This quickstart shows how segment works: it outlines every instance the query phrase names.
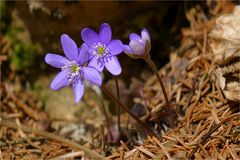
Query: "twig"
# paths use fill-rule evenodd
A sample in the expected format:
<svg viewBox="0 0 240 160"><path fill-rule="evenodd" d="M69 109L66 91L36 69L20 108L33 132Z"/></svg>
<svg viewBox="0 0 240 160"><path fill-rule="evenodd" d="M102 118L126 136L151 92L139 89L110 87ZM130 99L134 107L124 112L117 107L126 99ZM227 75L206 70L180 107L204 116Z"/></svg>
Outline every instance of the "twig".
<svg viewBox="0 0 240 160"><path fill-rule="evenodd" d="M212 133L216 131L221 125L221 123L219 123L214 126L213 127L209 132L205 135L200 143L202 146L206 141L209 137L210 137ZM188 158L191 159L193 158L195 152L199 149L199 145L197 145L192 151L189 155Z"/></svg>
<svg viewBox="0 0 240 160"><path fill-rule="evenodd" d="M50 159L51 160L58 160L62 159L73 158L77 156L83 155L83 152L82 151L78 151L76 152L72 152L61 155Z"/></svg>
<svg viewBox="0 0 240 160"><path fill-rule="evenodd" d="M24 131L25 132L33 133L33 131L36 135L43 136L50 139L57 141L69 146L83 151L90 157L96 159L103 159L105 158L101 155L97 153L97 152L85 147L86 146L80 145L63 137L50 133L46 131L40 130L35 130L27 125L21 124L21 126L17 125L18 124L10 120L2 120L1 124L8 127L16 129L20 129Z"/></svg>

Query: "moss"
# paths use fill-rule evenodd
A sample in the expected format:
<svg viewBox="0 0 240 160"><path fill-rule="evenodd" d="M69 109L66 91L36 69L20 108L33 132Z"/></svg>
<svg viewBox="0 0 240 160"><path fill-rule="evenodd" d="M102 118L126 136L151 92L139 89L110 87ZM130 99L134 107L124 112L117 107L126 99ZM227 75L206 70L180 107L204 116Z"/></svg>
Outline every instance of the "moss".
<svg viewBox="0 0 240 160"><path fill-rule="evenodd" d="M26 70L24 69L29 68L33 66L34 62L34 55L36 54L37 50L37 46L33 44L29 43L25 43L17 37L17 33L18 34L24 31L24 29L20 27L15 27L9 26L6 33L6 38L7 36L10 40L12 45L11 48L9 55L10 54L10 68L19 71Z"/></svg>

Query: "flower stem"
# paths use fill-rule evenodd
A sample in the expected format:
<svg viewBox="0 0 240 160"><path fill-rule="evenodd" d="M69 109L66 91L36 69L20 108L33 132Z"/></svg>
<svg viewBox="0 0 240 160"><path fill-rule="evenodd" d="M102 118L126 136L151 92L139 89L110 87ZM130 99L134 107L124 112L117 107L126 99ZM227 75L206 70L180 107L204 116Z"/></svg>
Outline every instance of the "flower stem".
<svg viewBox="0 0 240 160"><path fill-rule="evenodd" d="M166 107L166 110L167 112L170 117L169 118L169 122L171 127L175 126L174 125L173 117L171 113L172 111L172 109L170 105L166 90L164 86L163 82L161 78L155 65L151 59L150 56L146 56L146 58L144 59L148 64L152 70L155 74L157 78L162 89L163 94L165 99L167 109Z"/></svg>
<svg viewBox="0 0 240 160"><path fill-rule="evenodd" d="M101 95L100 100L103 114L105 116L106 124L108 131L110 130L110 126L111 126L109 118L107 112L105 104L104 105L103 95Z"/></svg>
<svg viewBox="0 0 240 160"><path fill-rule="evenodd" d="M117 124L119 133L121 133L120 118L120 109L118 105L118 103L116 103L117 109ZM116 87L117 96L118 100L120 100L120 96L119 87L118 80L115 76L114 79Z"/></svg>
<svg viewBox="0 0 240 160"><path fill-rule="evenodd" d="M118 107L122 109L126 112L135 120L143 127L148 134L152 136L159 137L152 129L143 122L135 115L123 104L109 91L108 90L103 84L101 87L104 92L115 102L118 103Z"/></svg>

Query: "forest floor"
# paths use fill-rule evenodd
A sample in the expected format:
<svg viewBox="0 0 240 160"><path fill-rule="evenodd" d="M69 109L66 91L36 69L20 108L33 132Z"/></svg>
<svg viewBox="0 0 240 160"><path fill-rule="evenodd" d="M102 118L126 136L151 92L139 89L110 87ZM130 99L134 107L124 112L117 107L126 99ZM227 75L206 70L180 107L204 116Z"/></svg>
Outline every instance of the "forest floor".
<svg viewBox="0 0 240 160"><path fill-rule="evenodd" d="M138 84L132 87L140 91L140 96L133 98L136 105L135 114L155 130L158 137L154 137L147 135L141 127L127 114L122 112L121 117L121 134L119 134L116 125L117 117L112 115L109 110L104 111L103 107L110 105L115 105L107 101L100 99L96 100L91 98L98 95L92 90L84 99L84 104L90 109L76 108L82 111L73 116L82 117L77 120L51 119L48 113L41 106L36 93L30 89L27 89L20 81L18 75L14 72L9 71L7 80L1 81L0 87L1 93L0 159L50 159L52 160L63 159L131 159L135 160L148 159L240 159L240 122L239 99L238 95L236 95L236 99L231 91L221 88L222 82L218 81L218 74L219 69L228 70L228 66L238 66L239 61L230 61L219 65L214 57L215 41L219 42L222 39L213 34L213 30L218 29L216 20L221 15L233 13L235 5L231 3L218 2L213 8L209 7L210 19L198 5L185 13L191 27L182 29L182 37L181 46L170 54L170 62L158 71L163 79L168 95L172 109L172 113L167 112L164 97L156 77L154 76L145 81L143 86L140 90ZM2 49L1 61L7 61L7 50L8 45L7 40L1 36ZM237 58L239 58L239 47L237 50ZM57 102L54 110L58 109ZM67 110L60 114L66 114ZM231 73L226 71L228 76ZM239 95L239 91L234 93ZM174 126L170 126L171 122ZM239 10L238 15L240 20Z"/></svg>

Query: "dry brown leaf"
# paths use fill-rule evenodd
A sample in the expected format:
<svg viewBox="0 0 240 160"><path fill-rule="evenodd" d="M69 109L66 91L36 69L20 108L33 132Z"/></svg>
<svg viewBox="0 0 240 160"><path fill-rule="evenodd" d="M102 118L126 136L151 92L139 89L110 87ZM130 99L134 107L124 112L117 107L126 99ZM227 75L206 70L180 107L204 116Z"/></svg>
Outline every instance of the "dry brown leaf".
<svg viewBox="0 0 240 160"><path fill-rule="evenodd" d="M240 6L236 6L233 14L223 15L219 17L216 21L216 25L209 35L212 39L212 43L210 45L214 54L214 60L221 65L218 66L218 69L215 70L215 76L216 80L223 92L226 98L233 101L240 101L240 83L239 79L240 75L240 23Z"/></svg>
<svg viewBox="0 0 240 160"><path fill-rule="evenodd" d="M209 35L212 39L212 41L210 45L214 54L214 58L217 63L224 64L235 57L239 57L240 55L240 6L236 6L233 14L228 14L220 16L216 21L216 25L215 26Z"/></svg>

